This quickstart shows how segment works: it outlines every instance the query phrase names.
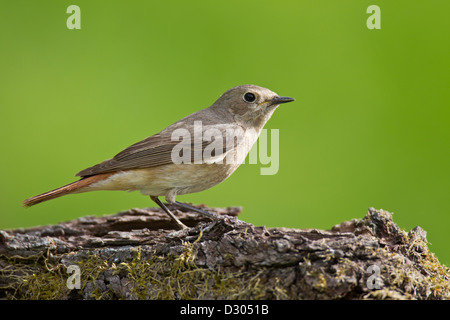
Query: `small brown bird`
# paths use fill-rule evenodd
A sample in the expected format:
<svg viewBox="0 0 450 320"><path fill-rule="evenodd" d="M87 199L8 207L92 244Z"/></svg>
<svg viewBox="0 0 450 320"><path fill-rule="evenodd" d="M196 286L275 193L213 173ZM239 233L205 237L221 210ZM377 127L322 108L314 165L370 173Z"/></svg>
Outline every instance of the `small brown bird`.
<svg viewBox="0 0 450 320"><path fill-rule="evenodd" d="M265 125L279 104L294 101L293 98L279 96L268 89L252 85L241 85L228 90L211 106L190 115L174 123L158 133L130 146L112 158L76 173L82 178L75 182L25 200L22 204L27 207L64 195L99 190L119 190L130 191L139 190L142 194L147 195L156 203L182 228L187 228L160 200L158 196L165 196L166 202L207 215L214 219L214 215L198 208L176 201L176 196L205 190L227 179L242 163Z"/></svg>

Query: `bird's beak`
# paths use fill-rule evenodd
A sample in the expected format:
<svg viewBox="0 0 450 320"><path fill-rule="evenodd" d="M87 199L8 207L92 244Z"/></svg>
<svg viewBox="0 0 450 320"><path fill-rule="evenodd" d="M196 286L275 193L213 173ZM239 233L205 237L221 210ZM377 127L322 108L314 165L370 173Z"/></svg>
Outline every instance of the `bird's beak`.
<svg viewBox="0 0 450 320"><path fill-rule="evenodd" d="M272 104L270 105L275 105L295 101L295 99L290 97L280 96L276 96L270 100L268 101Z"/></svg>

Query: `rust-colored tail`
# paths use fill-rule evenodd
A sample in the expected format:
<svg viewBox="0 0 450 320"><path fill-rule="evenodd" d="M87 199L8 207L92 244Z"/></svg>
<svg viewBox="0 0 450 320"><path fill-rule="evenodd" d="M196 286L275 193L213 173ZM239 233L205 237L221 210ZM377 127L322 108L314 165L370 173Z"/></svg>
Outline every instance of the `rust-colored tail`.
<svg viewBox="0 0 450 320"><path fill-rule="evenodd" d="M88 186L94 183L105 179L115 173L107 173L86 177L74 182L56 189L47 192L30 198L23 201L23 207L29 207L45 201L53 199L69 194L73 193L78 192L83 188Z"/></svg>

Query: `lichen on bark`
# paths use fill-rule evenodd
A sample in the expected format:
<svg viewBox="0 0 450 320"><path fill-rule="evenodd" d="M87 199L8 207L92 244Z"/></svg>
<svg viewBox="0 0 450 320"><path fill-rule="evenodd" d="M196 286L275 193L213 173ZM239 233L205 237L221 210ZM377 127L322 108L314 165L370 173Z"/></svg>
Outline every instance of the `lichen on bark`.
<svg viewBox="0 0 450 320"><path fill-rule="evenodd" d="M102 217L87 217L50 226L0 231L0 298L7 299L446 299L450 298L450 272L428 248L425 232L419 226L407 232L395 225L389 212L370 208L365 217L344 222L328 230L275 228L253 225L236 219L241 209L233 207L224 209L205 208L222 216L218 221L212 222L192 212L177 211L181 221L191 228L176 232L175 225L158 209L134 209ZM68 281L72 281L68 266L78 266L80 288L69 289Z"/></svg>

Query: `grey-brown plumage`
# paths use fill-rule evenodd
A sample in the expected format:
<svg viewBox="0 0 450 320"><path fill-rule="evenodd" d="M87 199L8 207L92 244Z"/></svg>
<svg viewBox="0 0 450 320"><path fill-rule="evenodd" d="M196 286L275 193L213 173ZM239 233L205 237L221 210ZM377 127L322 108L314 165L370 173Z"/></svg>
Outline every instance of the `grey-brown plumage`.
<svg viewBox="0 0 450 320"><path fill-rule="evenodd" d="M149 196L171 216L181 227L186 227L159 201L158 196L164 196L168 202L186 206L175 201L176 195L201 191L220 183L231 175L244 160L250 149L258 137L263 127L279 104L293 101L293 98L279 96L270 90L252 85L241 85L233 88L224 93L214 104L207 108L196 112L174 123L158 133L130 146L112 158L76 173L82 180L23 201L26 207L67 194L99 190L138 190ZM189 163L177 163L174 159L174 150L181 147L188 155ZM192 139L185 141L177 136L178 132L191 135ZM221 138L223 143L211 152L212 142L220 142ZM196 139L199 133L202 139Z"/></svg>

